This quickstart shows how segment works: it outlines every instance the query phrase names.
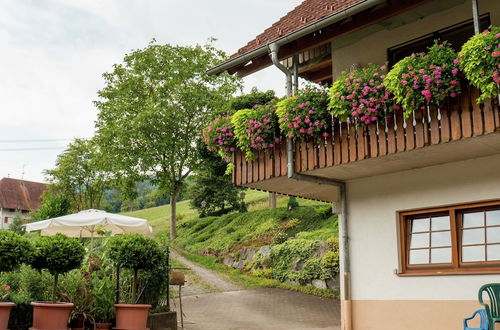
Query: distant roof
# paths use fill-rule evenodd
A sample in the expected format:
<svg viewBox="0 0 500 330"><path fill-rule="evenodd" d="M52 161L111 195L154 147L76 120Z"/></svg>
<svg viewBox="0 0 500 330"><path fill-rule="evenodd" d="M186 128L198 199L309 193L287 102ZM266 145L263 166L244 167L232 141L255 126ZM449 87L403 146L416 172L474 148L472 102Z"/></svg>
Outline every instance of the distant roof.
<svg viewBox="0 0 500 330"><path fill-rule="evenodd" d="M249 42L243 47L239 49L237 53L231 55L230 59L237 57L242 55L295 32L305 27L313 24L325 17L339 13L343 10L365 1L366 0L306 0L292 10L254 39Z"/></svg>
<svg viewBox="0 0 500 330"><path fill-rule="evenodd" d="M40 197L43 192L47 189L47 185L43 183L29 181L10 178L4 178L0 180L0 207L3 208L16 209L28 211L32 211L37 209L41 202Z"/></svg>

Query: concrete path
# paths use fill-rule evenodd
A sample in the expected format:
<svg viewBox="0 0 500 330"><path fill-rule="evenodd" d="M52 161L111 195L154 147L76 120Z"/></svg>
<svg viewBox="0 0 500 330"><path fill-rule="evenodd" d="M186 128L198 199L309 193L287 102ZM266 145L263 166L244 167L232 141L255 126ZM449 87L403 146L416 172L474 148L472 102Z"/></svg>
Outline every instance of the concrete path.
<svg viewBox="0 0 500 330"><path fill-rule="evenodd" d="M321 329L340 330L340 305L338 300L323 298L285 290L275 289L244 290L224 280L217 274L203 268L172 251L171 256L196 272L205 281L223 292L204 293L187 296L183 294L184 330L248 330L252 329L267 330L312 330ZM176 300L173 307L176 311L179 307Z"/></svg>
<svg viewBox="0 0 500 330"><path fill-rule="evenodd" d="M213 272L202 267L197 264L190 261L183 257L175 251L171 250L170 252L170 256L175 259L182 263L195 272L206 282L213 286L220 291L224 292L241 290L243 289L239 287L222 279L221 277Z"/></svg>

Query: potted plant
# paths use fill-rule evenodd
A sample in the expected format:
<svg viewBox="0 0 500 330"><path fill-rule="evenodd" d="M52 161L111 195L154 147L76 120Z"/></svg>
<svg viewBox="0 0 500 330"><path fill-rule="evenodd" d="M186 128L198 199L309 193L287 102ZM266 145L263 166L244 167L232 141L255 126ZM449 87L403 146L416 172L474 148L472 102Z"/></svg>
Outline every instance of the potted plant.
<svg viewBox="0 0 500 330"><path fill-rule="evenodd" d="M91 286L94 298L92 309L92 315L94 319L94 326L96 330L107 330L111 328L113 318L115 312L114 308L115 290L115 286L111 277L105 274L100 274L94 271L91 275Z"/></svg>
<svg viewBox="0 0 500 330"><path fill-rule="evenodd" d="M463 45L459 54L460 66L468 80L482 92L478 101L482 102L486 99L500 95L500 27L495 26L491 26L489 30L486 30L482 33L474 36Z"/></svg>
<svg viewBox="0 0 500 330"><path fill-rule="evenodd" d="M222 158L229 162L231 153L235 151L236 147L236 140L234 135L233 128L231 122L231 117L229 113L227 113L222 116L217 118L211 122L203 129L202 134L203 141L207 145L207 149L211 151L217 152Z"/></svg>
<svg viewBox="0 0 500 330"><path fill-rule="evenodd" d="M52 302L32 302L33 310L33 329L66 329L74 303L63 303L57 302L58 283L59 275L66 273L77 268L81 265L84 255L84 247L77 240L58 233L54 236L40 237L35 242L35 251L32 263L33 268L40 270L47 269L54 278L52 293Z"/></svg>
<svg viewBox="0 0 500 330"><path fill-rule="evenodd" d="M329 136L327 131L331 124L331 117L328 112L327 108L328 104L328 91L327 87L310 85L303 89L297 91L294 96L281 100L277 105L276 113L279 118L280 128L287 138L296 138L303 140L307 137Z"/></svg>
<svg viewBox="0 0 500 330"><path fill-rule="evenodd" d="M0 273L12 271L16 269L23 263L29 261L32 255L33 249L31 243L25 238L20 235L8 230L0 231ZM8 324L10 312L15 305L14 303L7 301L10 295L10 286L6 283L0 283L0 330L6 329Z"/></svg>
<svg viewBox="0 0 500 330"><path fill-rule="evenodd" d="M129 269L133 271L132 293L129 304L115 304L116 316L116 323L115 327L118 329L146 329L147 320L151 305L143 304L137 304L138 300L138 276L139 270L151 270L161 261L163 253L158 243L152 239L133 233L115 236L108 242L108 252L110 260L119 267Z"/></svg>

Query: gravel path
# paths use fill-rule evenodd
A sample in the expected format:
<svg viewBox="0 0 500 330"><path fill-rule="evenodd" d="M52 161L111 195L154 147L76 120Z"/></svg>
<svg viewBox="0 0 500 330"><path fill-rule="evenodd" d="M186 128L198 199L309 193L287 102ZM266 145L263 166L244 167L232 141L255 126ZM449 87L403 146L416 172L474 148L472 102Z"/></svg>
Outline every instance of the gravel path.
<svg viewBox="0 0 500 330"><path fill-rule="evenodd" d="M176 252L172 250L170 252L170 256L185 265L192 270L198 274L203 280L222 292L238 291L243 289L239 287L222 279L220 276L207 269L203 268L196 264L188 260ZM187 293L189 292L189 288L186 292Z"/></svg>

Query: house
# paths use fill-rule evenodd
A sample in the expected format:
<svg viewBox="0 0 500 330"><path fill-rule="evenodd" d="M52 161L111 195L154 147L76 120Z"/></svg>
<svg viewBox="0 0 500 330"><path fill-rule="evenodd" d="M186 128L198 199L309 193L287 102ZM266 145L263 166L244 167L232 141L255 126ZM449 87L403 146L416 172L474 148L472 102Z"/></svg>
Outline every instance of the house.
<svg viewBox="0 0 500 330"><path fill-rule="evenodd" d="M23 220L29 219L28 213L37 209L41 203L40 196L47 188L46 184L42 183L16 179L10 178L2 178L0 181L0 229L8 229L17 213L19 213Z"/></svg>
<svg viewBox="0 0 500 330"><path fill-rule="evenodd" d="M374 124L359 126L335 123L331 135L322 141L299 142L289 139L276 145L268 152L255 152L255 160L247 160L240 150L233 154L233 182L240 186L334 203L339 219L341 247L341 286L342 328L359 330L420 329L459 329L463 318L481 307L477 301L477 291L482 284L500 281L500 121L498 101L489 99L482 104L476 102L478 91L466 86L457 98L449 101L439 117L434 111L414 122L397 113L385 131ZM298 77L315 82L331 83L342 71L372 63L391 65L410 54L424 50L436 39L447 40L457 49L469 38L491 24L500 26L500 0L306 0L224 62L210 70L209 74L229 73L245 76L272 65L283 71L289 95L298 87Z"/></svg>

